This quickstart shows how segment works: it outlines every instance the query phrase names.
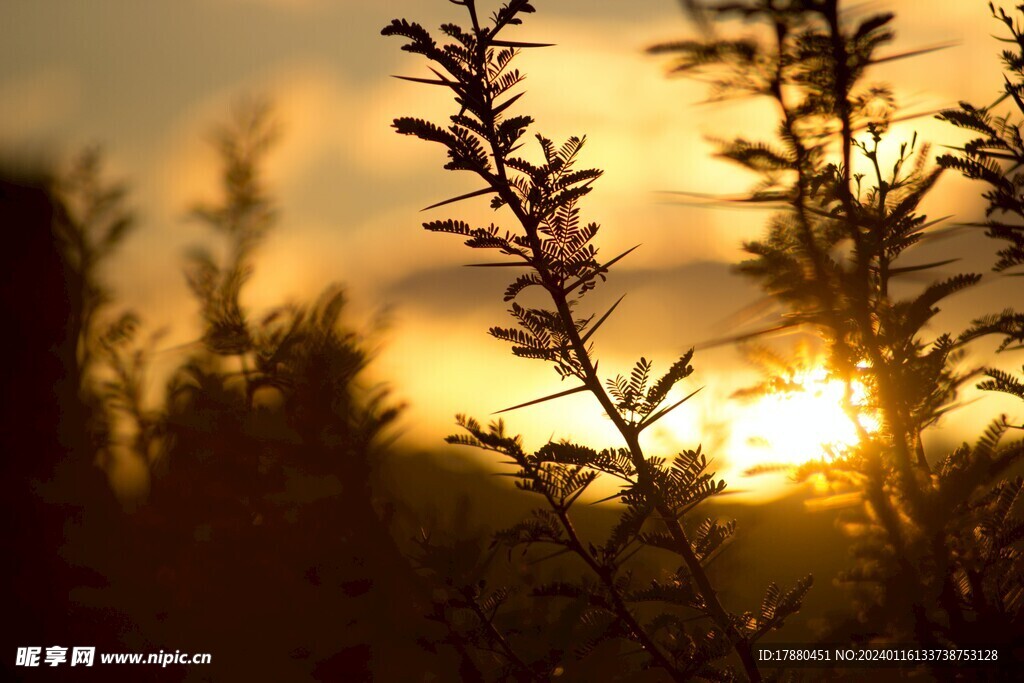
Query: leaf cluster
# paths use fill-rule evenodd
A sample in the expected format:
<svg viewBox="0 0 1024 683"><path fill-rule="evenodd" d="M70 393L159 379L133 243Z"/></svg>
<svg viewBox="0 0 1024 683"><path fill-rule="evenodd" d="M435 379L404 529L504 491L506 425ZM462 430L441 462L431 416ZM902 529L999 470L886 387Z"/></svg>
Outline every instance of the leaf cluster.
<svg viewBox="0 0 1024 683"><path fill-rule="evenodd" d="M494 534L493 547L521 548L524 555L536 546L541 549L537 562L569 554L578 557L592 570L592 574L573 581L550 581L533 587L531 596L572 600L586 606L584 623L602 627L581 647L588 651L609 640L625 640L641 645L650 655L649 665L667 667L661 656L670 661L673 676L730 680L735 673L714 663L727 654L732 644L718 628L703 629L692 625L694 618L709 617L712 611L691 571L684 565L668 575L638 586L628 562L644 548L680 556L679 540L658 527L656 514L669 510L679 521L698 504L723 491L725 484L707 471L708 461L699 450L679 453L670 461L650 457L644 465L657 487L657 494L649 494L626 449L606 449L599 451L565 441L548 443L534 453L525 451L520 437L507 434L503 420L496 420L486 428L473 419L461 415L457 420L466 433L450 436L447 442L493 451L508 458L518 488L545 498L546 507L535 509L528 518ZM602 473L621 480L620 491L611 497L623 503L623 509L602 543L587 540L577 531L569 512ZM812 583L808 576L783 595L774 583L769 586L760 612L729 616L731 625L753 643L798 610ZM709 564L727 544L735 530L735 523L708 518L697 524L688 538L689 550L701 566ZM647 623L636 612L642 605L658 604L660 611Z"/></svg>
<svg viewBox="0 0 1024 683"><path fill-rule="evenodd" d="M510 66L519 50L540 45L503 39L502 31L534 8L527 2L508 2L486 23L479 20L474 0L462 0L472 25L466 29L447 24L440 31L452 40L441 47L424 27L395 19L382 33L406 38L405 50L425 56L433 77L405 79L451 91L459 110L443 125L410 117L395 119L395 131L445 147L448 170L469 171L483 183L481 188L427 207L487 196L493 209L510 213L516 228L474 227L456 218L424 222L426 230L459 235L471 249L495 249L505 260L478 266L523 268L503 293L516 327L492 327L490 334L511 344L514 355L551 362L561 378L578 380L572 388L509 408L520 408L581 392L592 394L618 430L627 447L596 450L567 442L552 442L531 453L498 421L485 428L469 417L457 418L466 433L450 437L448 442L493 451L506 457L517 487L541 497L545 503L527 519L495 535L495 541L513 547L550 546L553 556L568 554L583 562L589 573L585 580L548 586L537 594L583 600L582 623L595 630L585 649L605 647L610 639L640 645L644 667L656 667L679 681L698 675L719 680L732 674L712 663L732 649L737 655L748 678L760 678L749 647L757 632L746 628L747 619L731 614L721 603L703 567L732 534L733 525L708 522L688 532L681 517L725 486L704 471L708 463L699 450L683 453L669 461L644 455L638 434L694 395L671 401L670 391L693 372L690 350L658 378L649 359L642 357L627 377L600 380L591 337L623 301L620 297L604 314L578 315L582 300L630 250L602 263L597 256L598 224L582 221L579 206L601 171L576 168L584 137L571 137L560 145L538 134L539 158L520 155L521 140L533 118L512 112L522 93L512 93L523 77ZM679 590L665 594L666 611L648 624L632 603L655 593L633 593L626 562L645 546L673 552L684 564L675 577ZM623 506L619 519L600 544L580 537L571 514L602 474L619 479L622 488L606 500L618 499ZM688 625L676 608L696 611L715 625L709 629ZM519 303L527 290L546 295L547 305ZM798 598L785 609L796 610Z"/></svg>
<svg viewBox="0 0 1024 683"><path fill-rule="evenodd" d="M845 408L859 431L859 445L831 461L806 464L800 474L816 473L858 492L864 506L851 514L847 529L856 536L854 568L845 576L859 587L864 620L895 637L958 642L972 638L970 624L1017 618L983 597L965 601L960 578L973 570L982 583L992 580L987 568L969 570L961 563L979 537L963 531L976 528L973 509L989 499L980 491L1005 489L1000 468L966 463L984 463L986 447L958 450L953 470L928 458L921 433L954 406L958 388L974 373L958 367L964 345L983 333L1015 329L1014 315L989 317L964 334L933 333L928 329L947 298L980 282L980 274L932 275L956 260L925 262L914 258L929 239L941 233L940 220L928 220L920 208L946 168L956 167L1005 189L1011 186L1000 160L982 156L1002 137L1011 143L1016 132L977 109L943 113L944 118L983 134L958 161L945 156L933 168L928 147L914 136L887 153L890 124L898 118L890 88L865 82L866 71L875 65L922 53L928 49L881 56L878 50L893 39L890 13L858 17L842 12L838 1L783 3L755 0L706 8L715 17L739 16L765 29L740 43L710 35L703 41L657 46L653 51L674 56L676 72L710 78L722 93L768 97L780 112L777 139L763 142L740 138L720 143L720 155L759 177L758 185L741 201L776 209L764 238L743 245L750 256L737 270L753 278L783 309L773 329L797 328L811 332L827 345L830 374L845 382ZM909 296L897 296L896 284L925 276L936 278ZM990 375L991 386L1015 389L1012 376ZM787 390L785 377L769 379L760 389ZM861 417L877 417L879 429L868 431ZM854 401L854 386L862 387L866 399ZM1009 447L1005 462L1016 459L1017 446Z"/></svg>
<svg viewBox="0 0 1024 683"><path fill-rule="evenodd" d="M985 221L978 226L986 228L986 236L1004 243L998 251L993 270L1011 277L1024 275L1019 269L1024 263L1024 173L1024 140L1021 133L1024 116L1024 38L1018 17L989 2L990 12L1010 37L1001 39L1010 46L1001 53L1004 70L1004 87L999 97L988 106L978 107L963 101L958 108L942 111L937 117L974 136L953 154L944 154L937 159L940 166L958 171L967 178L983 182L987 187L982 196L988 203ZM979 318L964 336L971 339L994 334L1002 337L999 351L1024 344L1024 315L1008 309L997 315ZM989 379L979 385L982 389L1005 392L1024 400L1024 390L1020 379L998 369L986 367L985 372ZM1004 105L1009 108L1005 114L998 113Z"/></svg>
<svg viewBox="0 0 1024 683"><path fill-rule="evenodd" d="M879 49L892 40L891 13L873 14L846 25L841 19L838 2L783 4L756 1L723 5L709 10L723 18L738 14L767 26L770 39L750 37L742 54L728 48L734 43L712 37L699 42L656 46L653 51L670 54L690 70L714 75L719 68L753 72L746 80L762 84L752 93L775 101L780 118L776 141L754 141L741 137L720 142L719 155L759 177L759 183L742 201L781 210L771 218L766 237L743 245L751 257L738 266L738 271L758 281L766 293L784 306L781 318L771 329L794 328L813 330L829 344L832 367L843 380L869 387L872 400L858 408L877 413L884 403L912 433L934 422L954 400L957 388L967 377L954 366L962 340L945 334L929 340L926 330L946 298L979 282L979 274L959 274L937 280L913 296L899 300L894 295L895 282L928 274L954 261L914 262L916 248L938 232L941 220L929 220L920 210L921 202L936 185L943 168L929 166L930 149L913 138L899 144L893 161L885 163L883 141L896 110L887 86L863 82L866 71L874 65L920 52L880 56ZM723 81L721 86L734 93L743 91Z"/></svg>

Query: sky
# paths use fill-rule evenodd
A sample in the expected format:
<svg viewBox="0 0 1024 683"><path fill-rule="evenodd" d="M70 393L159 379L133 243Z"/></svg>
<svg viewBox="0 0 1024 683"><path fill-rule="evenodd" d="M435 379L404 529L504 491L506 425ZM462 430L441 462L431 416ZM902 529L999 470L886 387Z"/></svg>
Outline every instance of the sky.
<svg viewBox="0 0 1024 683"><path fill-rule="evenodd" d="M208 134L241 95L267 94L285 133L266 170L282 219L260 252L246 298L255 311L290 301L308 300L332 281L345 283L354 322L387 318L372 376L408 405L399 442L413 448L439 449L456 413L487 414L564 388L548 366L511 357L503 343L486 336L488 326L506 323L503 273L461 268L478 257L454 240L422 231L421 222L435 217L493 221L487 206L464 204L421 214L422 206L477 188L470 177L442 171L443 150L393 133L389 122L402 114L442 119L451 109L442 92L390 78L394 74L426 76L424 65L378 33L392 18L404 17L431 27L461 18L459 8L443 0L181 0L176 2L16 0L0 4L0 153L18 158L64 158L83 144L101 145L110 177L127 181L139 224L106 273L120 305L142 311L147 330L166 329L155 360L157 376L181 361L180 345L196 338L195 309L181 272L187 247L214 243L214 236L185 217L191 204L215 198L217 163ZM522 56L519 67L527 73L522 109L538 120L533 130L555 139L586 134L583 163L606 170L584 206L584 217L603 225L598 246L609 256L640 243L590 301L596 310L629 293L596 342L602 370L625 373L643 355L665 370L686 348L731 334L760 307L757 289L730 271L742 257L741 242L759 236L766 214L682 205L664 191L743 192L754 180L712 156L711 137L770 135L774 112L757 102L707 103L702 85L666 78L664 63L643 53L650 44L693 34L673 0L536 0L537 11L517 31L522 39L557 44ZM870 78L892 84L909 112L932 112L964 100L987 104L1002 84L987 2L955 0L850 3L857 12L896 11L897 51L948 44L948 49L888 65ZM729 346L697 352L695 373L682 391L704 390L648 438L660 450L710 446L723 472L736 472L756 428L725 433L724 424L763 425L766 417L728 397L758 376ZM593 445L617 445L616 435L591 398L577 397L508 415L509 426L537 446L549 438L572 437ZM947 173L925 210L966 222L981 217L977 187ZM936 326L954 329L1014 295L1006 280L997 280L953 301ZM936 439L972 439L971 428L1014 405L986 396L944 422ZM958 268L986 271L995 247L973 233L945 245L964 257ZM912 126L937 146L962 139L946 126L926 117ZM478 462L485 457L458 450L451 464Z"/></svg>

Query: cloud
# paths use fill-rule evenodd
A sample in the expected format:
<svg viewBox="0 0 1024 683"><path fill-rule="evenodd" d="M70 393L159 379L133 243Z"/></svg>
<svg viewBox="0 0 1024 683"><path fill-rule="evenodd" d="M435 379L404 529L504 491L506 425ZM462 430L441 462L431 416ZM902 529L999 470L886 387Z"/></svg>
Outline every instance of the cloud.
<svg viewBox="0 0 1024 683"><path fill-rule="evenodd" d="M71 67L47 66L15 76L0 83L0 143L6 145L47 144L62 136L69 121L73 120L81 104L81 81Z"/></svg>
<svg viewBox="0 0 1024 683"><path fill-rule="evenodd" d="M328 281L346 282L356 309L367 313L383 303L395 306L395 323L376 373L391 380L414 405L407 421L432 445L448 432L453 412L475 410L484 414L560 388L550 368L511 357L504 345L486 336L487 326L502 322L504 274L458 267L489 256L465 249L455 237L425 233L420 221L454 216L482 226L493 220L509 228L507 213L490 211L482 199L420 214L422 206L478 188L478 179L440 170L446 155L441 147L394 134L391 119L408 114L442 122L454 110L446 91L387 78L388 74L427 75L422 61L398 51L397 40L386 44L399 65L387 60L335 63L332 56L260 65L261 69L184 106L139 183L156 201L140 194L140 203L158 218L125 251L122 280L129 294L164 303L144 310L175 313L163 319L188 319L188 296L180 275L180 255L186 245L213 239L199 227L179 220L188 204L215 196L218 159L204 139L211 126L223 120L233 99L244 92L266 92L275 99L285 133L266 170L282 209L282 222L263 250L246 296L262 306L311 297ZM623 292L630 294L597 339L604 373L625 372L640 353L656 359L663 368L685 347L730 333L730 315L757 297L757 290L728 270L741 257L740 242L761 235L765 213L690 207L657 190L740 193L755 179L712 157L708 136L772 137L776 116L769 103L698 104L707 95L700 85L665 78L660 63L641 54L645 43L624 39L621 24L598 17L548 18L542 13L522 29L524 39L555 41L559 46L525 53L519 66L528 73L520 109L538 118L533 130L557 139L584 133L589 137L581 162L607 171L583 205L584 219L601 222L600 253L608 257L643 243L585 303L601 311ZM678 433L681 447L706 424L729 417L721 402L737 384L734 356L722 351L698 353L698 372L716 384L666 423L666 440ZM597 446L616 442L599 410L582 399L526 410L511 421L528 429L533 443L572 431ZM966 68L935 69L936 59L950 60L949 52L893 64L899 87L926 107L955 99ZM46 87L26 79L0 93L29 92L28 105L0 97L0 121L11 120L3 107L25 106L43 117L76 110L75 85L57 70ZM977 190L946 177L931 212L964 214ZM628 29L640 41L675 37L663 23L637 22ZM949 131L927 119L895 130L894 141L920 126L924 136L942 143ZM941 26L925 31L901 19L910 30L901 47L934 43ZM322 3L281 0L222 0L226 3L260 3L304 11ZM910 19L930 10L907 2ZM999 74L996 68L984 89L996 92ZM993 30L980 10L979 31L986 35ZM987 38L978 46L994 54L998 46Z"/></svg>

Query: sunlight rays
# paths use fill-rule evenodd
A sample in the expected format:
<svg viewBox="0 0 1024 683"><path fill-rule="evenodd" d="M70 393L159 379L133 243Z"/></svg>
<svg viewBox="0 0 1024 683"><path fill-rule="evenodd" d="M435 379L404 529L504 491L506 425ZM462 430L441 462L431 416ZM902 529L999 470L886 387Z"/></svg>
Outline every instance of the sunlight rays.
<svg viewBox="0 0 1024 683"><path fill-rule="evenodd" d="M736 469L752 474L760 470L797 466L815 460L829 460L845 453L860 441L859 431L851 416L844 407L846 389L844 382L836 378L823 366L816 365L791 375L784 389L768 392L748 400L738 408L729 448L730 464ZM856 418L865 432L873 433L880 427L876 418L864 411L858 411ZM864 386L856 382L851 386L850 403L854 409L864 406L866 395Z"/></svg>

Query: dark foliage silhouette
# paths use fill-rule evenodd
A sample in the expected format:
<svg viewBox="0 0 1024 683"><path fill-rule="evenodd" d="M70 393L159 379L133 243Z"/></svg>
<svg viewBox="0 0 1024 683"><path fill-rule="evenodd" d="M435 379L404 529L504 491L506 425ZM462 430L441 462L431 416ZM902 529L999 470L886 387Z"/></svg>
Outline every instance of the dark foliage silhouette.
<svg viewBox="0 0 1024 683"><path fill-rule="evenodd" d="M467 432L448 441L497 452L513 467L517 486L544 499L529 519L496 534L494 542L514 547L549 546L555 555L572 554L589 570L582 579L545 583L531 588L532 596L558 598L586 607L578 616L590 633L580 648L588 652L611 640L639 645L643 657L633 658L640 669L656 669L676 680L732 677L735 671L717 661L734 652L747 679L760 680L750 645L798 609L811 581L809 577L785 594L772 584L759 612L732 613L724 606L704 567L732 534L734 524L708 519L693 525L683 521L696 505L722 491L725 483L714 479L699 448L665 458L644 455L640 433L693 396L669 399L674 386L692 373L691 351L675 362L664 375L655 375L652 362L642 357L629 374L601 382L591 339L618 304L603 314L579 314L583 297L606 279L609 269L629 252L601 262L594 242L599 225L581 221L579 205L602 172L576 166L585 139L574 136L561 145L537 134L540 157L532 161L518 153L532 117L514 113L523 76L513 65L518 51L543 45L504 38L505 30L535 10L529 2L516 0L503 5L485 23L473 0L463 1L471 26L443 25L440 30L453 42L441 46L421 25L396 19L382 33L407 39L404 49L429 60L434 78L405 78L451 91L459 110L443 125L409 117L395 119L396 132L443 145L449 157L445 169L470 172L482 181L483 187L429 208L485 195L494 210L504 209L517 226L513 231L491 224L477 229L456 218L424 222L426 230L459 235L471 249L492 249L507 259L484 267L517 267L523 270L504 291L516 327L491 327L491 335L510 344L514 355L547 361L573 387L515 408L582 392L592 393L626 444L598 451L566 441L552 442L532 453L497 420L486 427L472 418L460 415L457 422ZM507 588L458 587L451 604L472 615L477 631L473 639L498 653L505 663L498 676L542 680L566 668L563 650L525 661L516 651L516 638L495 628L494 616L509 592ZM603 542L583 539L574 520L574 506L601 475L619 480L621 490L608 498L622 503L619 519ZM683 563L677 570L643 585L632 577L629 560L644 547L668 553ZM544 292L548 308L523 304L531 287ZM661 611L649 619L639 605L656 603ZM709 620L712 626L693 625L695 617Z"/></svg>
<svg viewBox="0 0 1024 683"><path fill-rule="evenodd" d="M1020 18L990 3L990 10L1010 37L1003 39L1012 46L1001 53L1005 74L1005 83L1002 94L987 107L976 107L964 101L959 108L942 112L938 117L976 136L961 147L959 155L945 154L938 158L939 166L957 170L967 177L985 183L988 187L983 196L988 202L984 227L988 236L1002 243L993 270L1011 276L1021 277L1024 263L1024 204L1020 189L1024 182L1021 166L1024 162L1024 145L1020 130L1024 107L1021 94L1024 89L1024 38ZM975 321L975 326L966 334L972 338L994 334L1003 337L998 350L1020 349L1024 342L1024 313L1008 309ZM980 385L984 389L1006 392L1024 400L1024 385L1021 378L995 368L987 368L988 379ZM1005 104L1013 111L998 115L999 108Z"/></svg>
<svg viewBox="0 0 1024 683"><path fill-rule="evenodd" d="M150 499L137 516L137 541L159 593L146 605L158 618L164 639L184 632L220 648L224 675L238 675L240 663L250 659L253 675L331 679L339 675L398 681L422 659L414 641L420 630L418 582L392 538L380 494L381 435L400 411L383 390L362 387L360 377L370 359L363 337L341 326L344 298L341 287L328 287L313 304L278 307L257 318L240 300L257 251L277 216L261 177L262 164L277 135L268 105L251 101L215 137L223 161L221 201L192 211L227 243L223 261L204 249L193 249L186 272L202 316L202 336L191 356L171 377L158 430ZM244 655L255 647L265 654L257 660Z"/></svg>
<svg viewBox="0 0 1024 683"><path fill-rule="evenodd" d="M112 559L124 553L121 511L101 471L94 464L91 404L81 401L86 365L80 342L99 303L86 266L66 240L78 215L52 173L5 167L0 175L0 221L6 227L3 287L3 319L11 331L3 381L2 439L3 467L3 537L10 560L4 563L4 619L16 628L4 629L4 651L11 653L30 642L49 643L53 639L69 641L84 632L91 632L98 647L111 647L129 625L127 618L109 605L88 599L108 586ZM88 155L80 168L86 177L98 178L96 156ZM13 657L5 657L2 666L7 680L19 680L21 673L12 669ZM110 248L117 242L117 235L107 234ZM85 673L82 680L98 680Z"/></svg>
<svg viewBox="0 0 1024 683"><path fill-rule="evenodd" d="M908 299L897 296L893 285L909 274L929 273L953 261L923 263L914 257L942 222L925 218L919 207L943 170L930 164L929 149L914 138L898 143L891 168L881 160L891 123L899 118L891 90L865 82L865 72L876 65L928 51L878 54L893 37L890 13L873 14L856 19L836 1L779 3L772 0L752 0L703 10L716 19L739 17L766 27L771 38L707 39L658 45L651 51L672 56L671 72L711 78L716 97L763 96L775 102L779 116L777 139L768 143L738 138L721 144L720 155L759 175L761 182L745 200L777 208L764 239L744 245L751 258L739 265L739 272L756 279L784 310L775 329L798 328L812 332L827 345L830 371L846 384L846 408L859 433L859 445L829 461L803 466L797 475L817 473L859 493L864 505L849 512L846 529L855 535L854 566L843 576L854 588L860 607L859 621L837 626L833 635L900 640L924 644L1021 643L1019 520L1017 503L1022 481L1001 479L1024 454L1023 442L1002 443L1007 426L996 420L977 441L940 458L927 454L921 433L954 406L957 388L972 374L958 369L959 351L972 335L931 334L925 329L947 297L979 282L980 274L958 274L938 279Z"/></svg>
<svg viewBox="0 0 1024 683"><path fill-rule="evenodd" d="M5 383L6 449L5 539L23 564L12 566L7 614L19 623L17 646L79 642L85 633L100 651L192 650L215 653L211 667L161 670L161 680L227 680L244 674L281 680L317 679L408 680L409 672L440 678L454 667L444 656L429 656L415 641L431 633L421 582L394 540L386 488L380 477L386 432L401 410L384 389L364 385L363 373L371 358L366 336L342 326L345 298L340 286L329 286L314 302L253 313L240 300L258 248L276 216L262 177L262 167L277 133L268 104L255 101L242 105L215 137L223 164L221 201L193 211L227 242L223 261L204 249L194 249L185 272L201 315L201 336L167 383L165 401L154 407L148 397L152 342L139 341L143 317L116 311L101 275L102 265L133 227L123 188L103 180L98 153L88 152L64 175L3 181L4 218L25 241L9 270L7 319L18 326L30 353L50 349L44 363ZM149 495L131 515L122 512L104 475L117 458L131 458L150 472ZM15 290L35 280L34 297L15 296ZM32 410L33 429L25 429L24 411ZM90 673L109 681L101 666Z"/></svg>

